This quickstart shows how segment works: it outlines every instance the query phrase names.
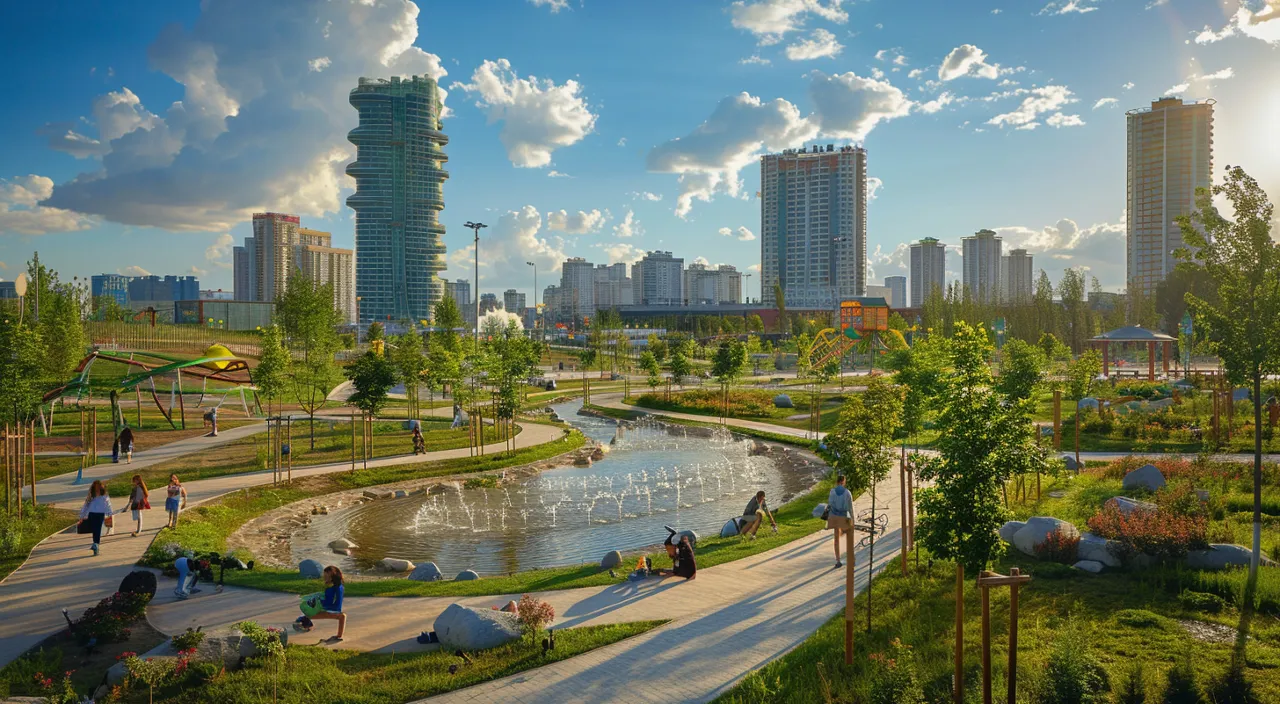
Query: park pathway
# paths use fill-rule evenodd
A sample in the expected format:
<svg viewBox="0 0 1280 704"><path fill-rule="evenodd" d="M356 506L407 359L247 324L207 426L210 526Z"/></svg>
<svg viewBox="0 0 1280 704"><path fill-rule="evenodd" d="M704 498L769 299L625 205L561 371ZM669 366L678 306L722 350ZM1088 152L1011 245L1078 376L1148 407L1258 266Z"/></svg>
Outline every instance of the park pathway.
<svg viewBox="0 0 1280 704"><path fill-rule="evenodd" d="M89 550L90 536L76 535L73 528L53 535L37 545L24 565L0 582L0 667L8 663L40 641L66 626L61 612L64 608L74 618L114 591L143 555L166 517L164 509L165 486L151 490L150 499L154 509L145 514L143 534L133 539L129 532L133 523L128 512L116 516L117 526L115 535L103 538L100 556L94 557ZM186 483L189 507L239 489L272 483L272 472L264 471L219 477ZM406 455L369 460L369 468L469 457L468 447L416 455ZM561 428L535 423L523 423L515 443L519 449L557 440L567 432ZM52 478L38 484L38 496L44 504L50 495L59 496L58 507L80 509L87 487L84 483L58 492L43 489L44 482L58 482L73 474ZM350 470L349 461L293 469L294 477L303 477ZM241 436L232 434L250 428L265 428L265 424L224 431L211 441L228 442ZM132 465L105 465L119 474L144 466L140 452ZM484 447L485 454L503 452L506 443L491 443ZM122 497L112 500L117 511L126 505ZM179 455L164 452L165 460ZM211 446L207 444L193 449L196 451ZM165 447L150 452L161 453Z"/></svg>

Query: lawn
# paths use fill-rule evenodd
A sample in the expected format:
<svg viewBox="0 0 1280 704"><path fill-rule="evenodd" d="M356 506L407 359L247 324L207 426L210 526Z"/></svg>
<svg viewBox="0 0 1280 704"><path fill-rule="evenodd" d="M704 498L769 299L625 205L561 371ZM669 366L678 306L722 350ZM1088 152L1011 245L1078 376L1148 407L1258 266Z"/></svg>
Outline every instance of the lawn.
<svg viewBox="0 0 1280 704"><path fill-rule="evenodd" d="M0 516L0 531L4 534L0 541L0 581L24 564L32 549L43 539L68 527L78 520L78 512L69 510L56 509L46 505L33 506L28 503L23 506L24 515L22 520L9 516Z"/></svg>
<svg viewBox="0 0 1280 704"><path fill-rule="evenodd" d="M793 402L795 408L776 408L773 400L779 393L775 390L732 388L730 392L728 417L732 418L765 422L801 429L808 429L812 394L804 391L793 391L788 394ZM662 389L642 393L643 389L633 384L633 395L628 402L640 407L718 417L722 408L719 388L710 386L677 392L673 389L669 399ZM829 431L836 423L845 394L823 393L820 430Z"/></svg>
<svg viewBox="0 0 1280 704"><path fill-rule="evenodd" d="M443 650L405 654L362 653L305 646L288 646L278 680L273 683L269 665L255 659L243 669L222 675L208 682L191 681L175 682L157 690L155 701L176 704L273 701L273 684L277 692L275 700L287 704L397 704L448 692L558 662L640 634L662 625L666 621L644 621L556 630L556 648L544 654L540 645L525 638L494 649L468 653L469 662ZM147 692L141 687L127 695L124 702L148 702ZM458 666L457 674L449 673L450 666Z"/></svg>
<svg viewBox="0 0 1280 704"><path fill-rule="evenodd" d="M1150 702L1158 702L1168 670L1181 655L1195 653L1191 663L1202 686L1225 671L1232 652L1232 634L1241 616L1232 608L1214 614L1183 607L1176 587L1146 578L1142 573L1093 575L1019 556L996 561L995 570L1005 575L1015 565L1032 574L1032 581L1019 592L1018 701L1045 701L1034 697L1051 689L1046 673L1055 644L1081 644L1104 667L1113 690L1119 687L1135 662L1144 664L1143 688ZM865 632L866 599L860 596L855 607L857 621L853 666L843 665L843 614L837 615L787 655L749 675L743 682L714 701L723 704L743 704L769 701L826 704L870 701L872 679L886 668L871 656L881 654L913 662L928 703L950 702L954 659L954 566L921 554L920 568L903 577L896 559L873 581L872 630ZM1252 625L1246 672L1261 702L1280 701L1280 625L1272 619L1254 619ZM965 579L965 702L980 701L981 616L980 597L973 578ZM1007 679L1008 589L991 592L992 663L993 687L1002 702ZM1225 634L1212 642L1192 636L1182 622L1190 622ZM895 638L911 648L907 651L890 651Z"/></svg>

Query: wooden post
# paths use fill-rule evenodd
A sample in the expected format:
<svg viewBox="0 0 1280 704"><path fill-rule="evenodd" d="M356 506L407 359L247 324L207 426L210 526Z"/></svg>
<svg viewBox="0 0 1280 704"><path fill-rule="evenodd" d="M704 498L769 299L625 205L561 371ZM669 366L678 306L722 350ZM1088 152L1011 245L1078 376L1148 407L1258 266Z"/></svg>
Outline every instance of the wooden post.
<svg viewBox="0 0 1280 704"><path fill-rule="evenodd" d="M1008 702L1012 703L1016 701L1017 643L1018 615L1018 602L1020 583L1016 582L1011 585L1010 606L1010 625L1008 655ZM1017 578L1021 577L1019 568L1015 567L1010 570L1010 576ZM1029 581L1030 577L1026 577L1024 581Z"/></svg>
<svg viewBox="0 0 1280 704"><path fill-rule="evenodd" d="M356 466L355 448L356 436L356 427L355 410L354 405L351 410L351 418L350 422L351 428L351 471L355 472Z"/></svg>
<svg viewBox="0 0 1280 704"><path fill-rule="evenodd" d="M846 550L847 554L846 573L845 628L845 665L853 665L853 640L855 609L855 582L856 566L854 535L854 531L851 526L846 532Z"/></svg>
<svg viewBox="0 0 1280 704"><path fill-rule="evenodd" d="M992 704L990 654L990 618L989 587L980 584L981 604L982 651L981 655L982 673L983 682L982 682L983 704ZM989 573L983 572L984 576Z"/></svg>
<svg viewBox="0 0 1280 704"><path fill-rule="evenodd" d="M291 484L292 478L291 474L292 466L292 461L294 452L292 447L291 434L291 416L286 424L286 442L289 446L289 453L287 463L287 482Z"/></svg>
<svg viewBox="0 0 1280 704"><path fill-rule="evenodd" d="M1021 585L1030 581L1032 577L1021 575L1019 568L1011 568L1010 575L1006 576L990 571L983 571L978 578L978 585L982 592L983 616L982 620L983 634L983 696L984 704L991 704L990 648L989 591L991 587L1009 586L1011 588L1008 681L1008 702L1016 702L1016 671L1018 589Z"/></svg>
<svg viewBox="0 0 1280 704"><path fill-rule="evenodd" d="M1080 466L1080 449L1079 445L1080 427L1080 400L1076 400L1075 421L1075 437L1074 442L1075 448L1075 458L1078 474ZM1102 407L1101 401L1098 401L1098 408L1100 415Z"/></svg>
<svg viewBox="0 0 1280 704"><path fill-rule="evenodd" d="M954 684L954 704L963 704L964 675L963 670L963 645L964 611L963 594L964 568L962 564L957 561L955 575L956 581L955 628L955 659Z"/></svg>
<svg viewBox="0 0 1280 704"><path fill-rule="evenodd" d="M1148 350L1149 354L1148 365L1148 381L1154 381L1155 355L1155 342L1148 342Z"/></svg>
<svg viewBox="0 0 1280 704"><path fill-rule="evenodd" d="M1061 398L1062 394L1060 389L1055 389L1053 393L1053 403L1054 445L1055 449L1060 449L1061 439Z"/></svg>
<svg viewBox="0 0 1280 704"><path fill-rule="evenodd" d="M35 425L32 421L28 427L28 452L30 459L30 485L31 489L33 506L37 503L36 482L35 451Z"/></svg>
<svg viewBox="0 0 1280 704"><path fill-rule="evenodd" d="M900 481L900 547L901 575L907 576L908 524L908 514L907 503L905 443L901 451L901 456L899 469Z"/></svg>

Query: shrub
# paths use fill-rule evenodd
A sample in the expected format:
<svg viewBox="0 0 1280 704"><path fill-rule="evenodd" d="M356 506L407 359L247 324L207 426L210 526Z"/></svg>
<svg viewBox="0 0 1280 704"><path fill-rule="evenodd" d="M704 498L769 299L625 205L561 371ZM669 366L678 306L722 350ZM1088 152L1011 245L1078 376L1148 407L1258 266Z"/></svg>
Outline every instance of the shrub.
<svg viewBox="0 0 1280 704"><path fill-rule="evenodd" d="M1239 661L1233 660L1221 677L1215 679L1208 687L1208 697L1215 704L1259 704L1261 700L1257 696L1253 689L1252 683L1248 680L1242 666Z"/></svg>
<svg viewBox="0 0 1280 704"><path fill-rule="evenodd" d="M1221 612L1226 606L1226 601L1221 597L1215 594L1188 590L1183 590L1179 596L1179 601L1185 609L1215 614Z"/></svg>
<svg viewBox="0 0 1280 704"><path fill-rule="evenodd" d="M24 537L37 533L40 524L45 518L50 508L46 505L33 504L24 501L21 507L22 518L18 518L16 514L6 513L0 516L0 558L17 556L22 546Z"/></svg>
<svg viewBox="0 0 1280 704"><path fill-rule="evenodd" d="M141 682L147 686L149 701L153 701L155 687L163 682L174 674L176 663L168 658L148 658L144 659L133 653L122 654L128 681L133 682Z"/></svg>
<svg viewBox="0 0 1280 704"><path fill-rule="evenodd" d="M1154 497L1154 501L1162 510L1175 515L1184 516L1203 517L1208 515L1208 507L1206 502L1202 501L1191 483L1183 481L1176 484L1169 484L1157 491Z"/></svg>
<svg viewBox="0 0 1280 704"><path fill-rule="evenodd" d="M698 388L672 395L669 402L662 393L645 393L635 399L635 404L641 407L678 409L717 415L723 408L723 402L719 388ZM776 417L781 413L773 404L773 393L765 390L753 389L731 389L729 393L730 416ZM789 410L786 412L799 412L796 410Z"/></svg>
<svg viewBox="0 0 1280 704"><path fill-rule="evenodd" d="M555 616L554 608L547 602L538 599L528 594L524 594L517 605L517 617L525 634L531 637L535 636L554 620Z"/></svg>
<svg viewBox="0 0 1280 704"><path fill-rule="evenodd" d="M210 662L197 662L190 665L188 672L188 680L197 685L202 685L216 680L224 674L224 666Z"/></svg>
<svg viewBox="0 0 1280 704"><path fill-rule="evenodd" d="M1122 680L1116 692L1115 700L1116 704L1146 704L1145 669L1143 662L1139 660L1134 662L1130 667L1126 669Z"/></svg>
<svg viewBox="0 0 1280 704"><path fill-rule="evenodd" d="M1168 673L1164 692L1161 700L1162 704L1204 704L1204 698L1199 687L1196 682L1194 669L1188 652L1175 663Z"/></svg>
<svg viewBox="0 0 1280 704"><path fill-rule="evenodd" d="M61 681L56 683L52 678L45 677L43 673L37 672L34 676L34 684L41 689L45 696L44 700L45 704L80 704L81 700L74 687L71 677L74 671L66 671Z"/></svg>
<svg viewBox="0 0 1280 704"><path fill-rule="evenodd" d="M871 704L919 704L924 701L923 691L917 676L914 654L911 648L895 638L891 645L888 653L874 653L870 655L872 666L869 691Z"/></svg>
<svg viewBox="0 0 1280 704"><path fill-rule="evenodd" d="M128 626L143 617L151 595L128 592L124 593L118 592L86 610L73 625L73 630L79 642L87 644L91 638L96 640L99 644L122 641L128 638L130 634Z"/></svg>
<svg viewBox="0 0 1280 704"><path fill-rule="evenodd" d="M180 651L191 650L196 649L202 643L206 636L201 630L197 629L187 628L186 631L173 637L172 641L175 648Z"/></svg>
<svg viewBox="0 0 1280 704"><path fill-rule="evenodd" d="M1105 670L1090 649L1086 640L1080 632L1070 632L1059 638L1050 654L1045 671L1045 691L1041 692L1039 700L1040 704L1092 704L1103 702L1103 693L1109 689L1109 681Z"/></svg>
<svg viewBox="0 0 1280 704"><path fill-rule="evenodd" d="M1112 548L1118 558L1125 562L1140 554L1145 554L1161 560L1177 560L1193 549L1204 549L1209 546L1206 539L1207 521L1205 517L1175 515L1163 510L1133 510L1127 515L1114 505L1108 505L1088 520L1088 525L1093 534L1119 542Z"/></svg>
<svg viewBox="0 0 1280 704"><path fill-rule="evenodd" d="M1033 546L1038 559L1070 565L1077 561L1078 549L1080 538L1078 534L1067 533L1060 527L1047 535L1044 541Z"/></svg>

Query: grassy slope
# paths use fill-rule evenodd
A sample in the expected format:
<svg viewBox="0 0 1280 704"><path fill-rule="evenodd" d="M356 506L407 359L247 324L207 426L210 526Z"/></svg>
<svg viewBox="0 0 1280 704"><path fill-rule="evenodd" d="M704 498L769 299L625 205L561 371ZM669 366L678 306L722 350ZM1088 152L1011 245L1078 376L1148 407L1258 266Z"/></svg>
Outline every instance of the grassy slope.
<svg viewBox="0 0 1280 704"><path fill-rule="evenodd" d="M55 509L42 505L38 509L39 515L37 519L26 523L22 541L12 554L0 558L0 579L4 579L24 563L32 550L39 542L75 523L78 517L77 511ZM29 503L24 509L30 510Z"/></svg>

